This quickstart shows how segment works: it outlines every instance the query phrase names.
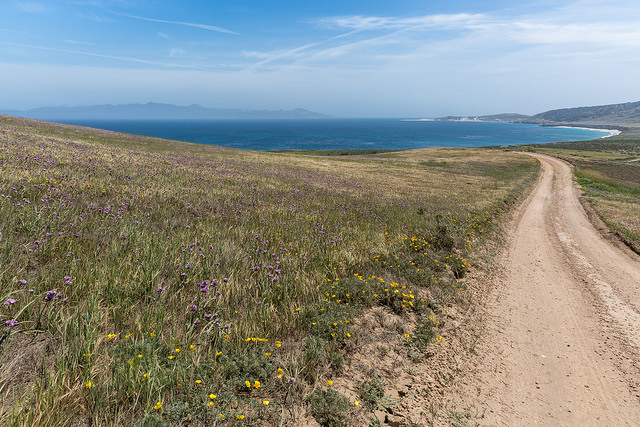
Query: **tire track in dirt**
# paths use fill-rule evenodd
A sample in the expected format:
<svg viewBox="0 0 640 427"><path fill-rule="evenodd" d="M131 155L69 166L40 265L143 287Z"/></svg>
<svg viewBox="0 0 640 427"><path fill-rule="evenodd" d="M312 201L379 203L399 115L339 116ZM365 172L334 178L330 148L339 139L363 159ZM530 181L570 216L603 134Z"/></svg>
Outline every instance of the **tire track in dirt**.
<svg viewBox="0 0 640 427"><path fill-rule="evenodd" d="M561 160L538 154L530 154L540 161L542 169L540 180L531 195L517 213L509 247L504 259L505 273L488 300L488 335L478 351L482 359L476 382L466 393L476 393L481 425L510 426L538 425L555 426L640 426L640 260L638 256L609 242L590 223L580 203L570 166Z"/></svg>

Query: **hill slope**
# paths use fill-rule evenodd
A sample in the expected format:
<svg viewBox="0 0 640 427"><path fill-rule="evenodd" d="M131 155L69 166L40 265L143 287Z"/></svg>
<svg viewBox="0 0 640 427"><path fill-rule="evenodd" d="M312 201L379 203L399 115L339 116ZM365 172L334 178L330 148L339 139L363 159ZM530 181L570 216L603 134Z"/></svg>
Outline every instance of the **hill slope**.
<svg viewBox="0 0 640 427"><path fill-rule="evenodd" d="M546 122L561 122L584 123L599 123L603 124L608 123L612 124L621 123L636 123L640 122L640 102L630 102L628 103L586 107L570 108L552 110L534 115L532 119L537 121Z"/></svg>

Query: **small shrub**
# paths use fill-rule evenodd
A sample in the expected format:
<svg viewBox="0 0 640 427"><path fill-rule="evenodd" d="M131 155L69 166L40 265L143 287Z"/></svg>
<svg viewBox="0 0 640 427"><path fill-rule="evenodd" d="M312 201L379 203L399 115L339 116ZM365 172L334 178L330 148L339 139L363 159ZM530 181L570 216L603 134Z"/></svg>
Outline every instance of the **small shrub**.
<svg viewBox="0 0 640 427"><path fill-rule="evenodd" d="M348 399L343 395L332 388L327 390L318 390L307 397L309 403L311 408L311 412L316 421L323 426L331 427L345 425L346 421L349 416L351 410L351 406Z"/></svg>
<svg viewBox="0 0 640 427"><path fill-rule="evenodd" d="M383 379L377 374L371 379L358 384L358 391L363 400L368 407L372 409L375 409L384 396L385 387Z"/></svg>

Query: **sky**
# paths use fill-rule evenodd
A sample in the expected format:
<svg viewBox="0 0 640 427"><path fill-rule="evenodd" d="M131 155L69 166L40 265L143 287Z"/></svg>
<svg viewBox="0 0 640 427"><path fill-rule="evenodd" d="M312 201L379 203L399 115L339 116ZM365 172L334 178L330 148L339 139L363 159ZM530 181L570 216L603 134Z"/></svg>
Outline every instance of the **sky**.
<svg viewBox="0 0 640 427"><path fill-rule="evenodd" d="M267 0L0 0L0 109L24 110L42 106L71 106L157 102L185 105L195 104L215 108L282 109L304 108L338 117L437 117L447 115L474 115L510 112L532 114L558 108L640 101L640 2L633 0L367 0L309 1Z"/></svg>

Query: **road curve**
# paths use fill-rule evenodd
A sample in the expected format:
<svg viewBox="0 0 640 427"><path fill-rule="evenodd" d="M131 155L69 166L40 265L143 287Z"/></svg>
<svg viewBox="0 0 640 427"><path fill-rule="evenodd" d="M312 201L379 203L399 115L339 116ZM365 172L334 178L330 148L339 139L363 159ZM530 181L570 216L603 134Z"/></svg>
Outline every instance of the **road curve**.
<svg viewBox="0 0 640 427"><path fill-rule="evenodd" d="M545 155L531 154L541 162L541 177L533 192L517 213L504 262L505 272L489 299L488 335L479 350L482 361L474 390L481 405L479 424L489 426L639 426L640 419L640 257L608 241L590 223L580 203L571 168L566 162Z"/></svg>

